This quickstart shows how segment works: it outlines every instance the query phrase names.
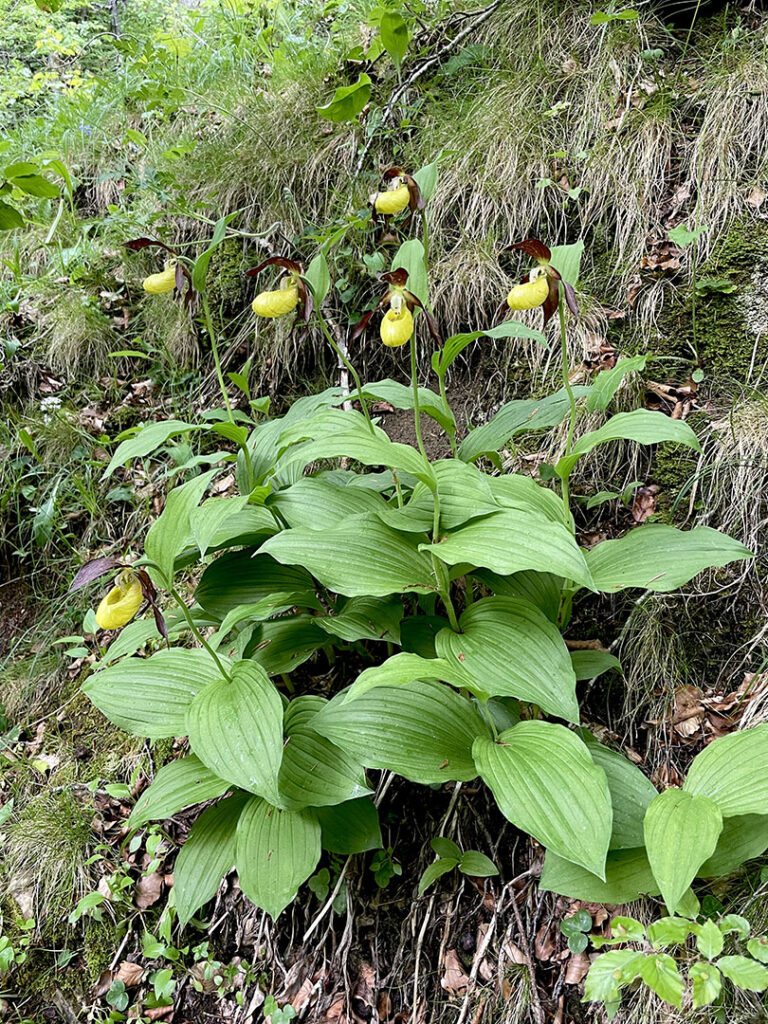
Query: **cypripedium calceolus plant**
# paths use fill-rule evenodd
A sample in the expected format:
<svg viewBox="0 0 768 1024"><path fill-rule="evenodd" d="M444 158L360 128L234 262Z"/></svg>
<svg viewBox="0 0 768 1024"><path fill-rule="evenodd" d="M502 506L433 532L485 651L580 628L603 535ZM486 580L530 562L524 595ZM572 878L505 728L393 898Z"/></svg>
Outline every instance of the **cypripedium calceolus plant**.
<svg viewBox="0 0 768 1024"><path fill-rule="evenodd" d="M387 187L370 195L370 200L374 222L379 215L387 222L390 217L399 214L408 208L411 212L405 225L409 223L414 212L423 210L425 204L417 183L414 177L399 167L391 167L383 173L382 178Z"/></svg>
<svg viewBox="0 0 768 1024"><path fill-rule="evenodd" d="M367 311L354 327L351 334L353 340L363 334L374 314L385 306L389 307L383 317L380 326L380 337L386 347L398 347L407 343L411 337L414 329L413 311L416 307L423 311L432 337L439 342L440 337L435 320L417 296L407 289L408 272L404 267L378 275L388 286L373 309Z"/></svg>
<svg viewBox="0 0 768 1024"><path fill-rule="evenodd" d="M520 311L543 306L544 324L548 322L557 309L559 300L559 283L562 283L566 303L573 314L577 315L578 311L573 285L563 280L559 272L551 263L551 251L545 244L536 239L529 239L511 245L512 249L521 251L535 259L538 265L524 277L520 283L512 287L506 298L506 307L513 311Z"/></svg>
<svg viewBox="0 0 768 1024"><path fill-rule="evenodd" d="M252 310L257 316L267 318L278 318L299 310L298 322L302 322L307 325L313 310L313 302L311 294L302 277L303 269L300 263L287 258L275 256L265 260L257 266L246 271L246 276L251 277L256 276L269 266L278 266L287 272L281 277L278 289L261 291L252 301Z"/></svg>
<svg viewBox="0 0 768 1024"><path fill-rule="evenodd" d="M157 591L145 569L137 568L110 557L92 559L80 568L67 592L74 592L106 574L119 570L111 588L99 603L95 613L96 622L100 629L114 630L125 627L137 614L145 600L152 609L158 630L162 637L168 637L164 618L157 604Z"/></svg>
<svg viewBox="0 0 768 1024"><path fill-rule="evenodd" d="M672 914L682 907L691 882L710 856L732 867L768 847L768 725L714 740L695 759L683 786L659 793L642 770L581 726L577 682L622 669L610 652L571 650L567 641L577 602L626 589L671 592L704 570L752 556L738 541L704 525L682 531L663 523L647 523L585 549L573 521L567 484L580 459L607 441L668 442L702 450L691 425L645 408L608 414L623 370L576 389L568 381L567 308L575 309L573 291L560 274L578 280L575 247L551 251L534 238L513 247L536 260L537 269L511 289L505 310L543 308L545 320L560 311L562 385L546 397L514 399L462 437L446 390L447 373L460 352L480 338L547 340L542 333L516 321L449 337L431 360L440 393L418 379L414 316L420 308L432 338L440 340L428 303L428 245L409 237L382 278L384 293L349 334L359 338L376 312L382 310L381 339L389 348L410 344L410 387L391 378L358 387L362 412L351 406L349 390L338 385L299 399L281 415L241 420L234 474L238 495L204 497L220 469L213 468L175 487L145 540L146 563L186 618L184 641L170 647L104 657L84 686L91 701L118 724L150 739L187 735L191 754L163 767L131 813L130 829L167 816L205 794L213 802L196 821L173 869L178 920L185 924L211 896L234 863L243 893L275 918L287 907L324 855L360 855L383 846L374 795L382 771L437 789L482 780L506 819L546 848L541 886L571 898L612 904L661 893ZM258 295L254 310L260 317L309 316L335 345L321 312L324 300L339 301L326 264L312 303L313 276L294 261L274 256L248 273L274 265L283 271L281 286ZM510 441L544 427L566 427L567 437L550 479L508 470ZM82 568L73 589L115 569L121 574L100 621L112 624L134 610L143 570L103 558ZM412 412L415 445L393 441L366 413L366 397ZM105 475L164 444L138 433L116 448ZM420 417L430 417L451 443L434 459L423 442ZM722 829L725 818L759 817L758 843L743 842L751 826ZM175 586L176 573L196 559L183 584L195 587L192 608ZM597 430L585 429L578 402L607 421ZM173 435L207 427L173 421ZM394 175L390 210L404 202Z"/></svg>

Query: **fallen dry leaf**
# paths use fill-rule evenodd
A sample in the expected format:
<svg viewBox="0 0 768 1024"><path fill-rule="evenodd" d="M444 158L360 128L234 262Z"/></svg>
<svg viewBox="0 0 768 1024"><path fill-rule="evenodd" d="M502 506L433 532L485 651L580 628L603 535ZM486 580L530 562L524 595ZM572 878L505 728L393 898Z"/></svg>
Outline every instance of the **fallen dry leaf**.
<svg viewBox="0 0 768 1024"><path fill-rule="evenodd" d="M638 523L644 523L656 510L656 496L659 490L659 486L655 484L638 488L635 493L631 511L634 521Z"/></svg>
<svg viewBox="0 0 768 1024"><path fill-rule="evenodd" d="M163 875L159 872L155 872L148 876L143 876L138 882L135 889L135 904L140 909L146 909L153 905L157 902L160 897L163 886Z"/></svg>
<svg viewBox="0 0 768 1024"><path fill-rule="evenodd" d="M444 960L444 971L440 983L442 988L451 995L457 996L465 993L469 984L469 979L462 966L455 949L451 949L446 952Z"/></svg>
<svg viewBox="0 0 768 1024"><path fill-rule="evenodd" d="M586 975L590 967L590 962L588 957L585 953L581 953L571 956L568 962L565 975L565 983L574 985L580 983Z"/></svg>
<svg viewBox="0 0 768 1024"><path fill-rule="evenodd" d="M127 988L135 987L141 982L144 972L143 966L129 961L124 961L119 967L115 975L115 979L122 981Z"/></svg>

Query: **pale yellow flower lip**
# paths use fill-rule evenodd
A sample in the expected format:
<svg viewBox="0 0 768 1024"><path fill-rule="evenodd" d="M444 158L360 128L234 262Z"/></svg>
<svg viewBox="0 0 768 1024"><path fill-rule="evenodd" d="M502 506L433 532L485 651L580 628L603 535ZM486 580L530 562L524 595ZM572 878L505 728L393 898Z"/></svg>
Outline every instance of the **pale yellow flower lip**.
<svg viewBox="0 0 768 1024"><path fill-rule="evenodd" d="M143 599L143 594L140 581L130 569L126 569L118 576L115 584L100 602L95 614L97 624L101 629L112 630L120 628L128 624L134 617L141 606Z"/></svg>

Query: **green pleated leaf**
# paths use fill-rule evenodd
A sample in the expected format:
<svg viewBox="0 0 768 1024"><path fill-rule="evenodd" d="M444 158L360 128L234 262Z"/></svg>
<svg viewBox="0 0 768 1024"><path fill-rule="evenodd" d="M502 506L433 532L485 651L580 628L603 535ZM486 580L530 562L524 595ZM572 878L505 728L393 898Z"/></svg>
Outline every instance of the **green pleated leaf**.
<svg viewBox="0 0 768 1024"><path fill-rule="evenodd" d="M164 583L171 583L174 575L176 558L183 552L191 530L191 517L217 470L210 470L173 489L168 495L161 515L152 523L145 539L145 552L148 559L156 565L162 574Z"/></svg>
<svg viewBox="0 0 768 1024"><path fill-rule="evenodd" d="M338 613L330 616L314 618L315 625L327 633L348 642L363 640L379 641L400 644L400 623L404 614L402 598L396 594L388 597L378 598L364 596L353 598L346 602Z"/></svg>
<svg viewBox="0 0 768 1024"><path fill-rule="evenodd" d="M712 567L721 567L733 561L754 557L750 550L732 538L711 528L703 526L684 531L662 524L646 524L631 531L619 539L601 542L587 553L587 562L597 589L606 592L613 592L630 587L666 592L679 588L703 570Z"/></svg>
<svg viewBox="0 0 768 1024"><path fill-rule="evenodd" d="M372 800L368 796L334 806L318 807L315 812L322 828L322 847L330 852L348 855L381 848L383 844L380 830L378 812Z"/></svg>
<svg viewBox="0 0 768 1024"><path fill-rule="evenodd" d="M174 649L160 651L148 658L131 657L100 671L87 679L82 688L93 704L115 724L132 734L157 739L186 735L186 712L196 694L213 681L221 679L221 674L210 656L203 650Z"/></svg>
<svg viewBox="0 0 768 1024"><path fill-rule="evenodd" d="M759 856L768 848L768 815L745 815L725 818L723 828L714 852L700 868L698 873L700 877L711 878L730 874L746 861Z"/></svg>
<svg viewBox="0 0 768 1024"><path fill-rule="evenodd" d="M586 402L587 411L605 410L621 384L624 377L631 373L643 370L648 359L648 355L643 354L627 358L622 358L611 368L600 372L593 380Z"/></svg>
<svg viewBox="0 0 768 1024"><path fill-rule="evenodd" d="M585 729L580 729L579 734L586 744L593 761L606 773L613 811L613 824L610 849L631 849L644 845L643 819L647 808L657 795L655 787L639 768L618 752L601 744Z"/></svg>
<svg viewBox="0 0 768 1024"><path fill-rule="evenodd" d="M607 651L590 649L574 650L569 653L577 681L592 679L612 669L622 672L622 668L619 660Z"/></svg>
<svg viewBox="0 0 768 1024"><path fill-rule="evenodd" d="M579 710L575 690L575 678L570 657L559 630L535 606L513 598L495 596L483 599L469 606L460 618L460 634L446 628L436 636L436 649L439 656L461 668L476 680L475 692L482 691L491 696L511 696L537 705L546 712L573 722L578 722Z"/></svg>
<svg viewBox="0 0 768 1024"><path fill-rule="evenodd" d="M514 400L502 406L489 422L471 431L460 446L459 453L462 460L473 461L482 455L496 452L503 447L516 435L523 432L528 432L558 425L566 417L570 407L567 393L563 389L541 400L533 399ZM589 388L577 386L571 389L577 399L588 393Z"/></svg>
<svg viewBox="0 0 768 1024"><path fill-rule="evenodd" d="M240 815L248 799L244 793L237 793L205 810L193 825L188 837L177 857L174 868L174 890L179 923L185 925L197 910L215 896L223 877L235 865L235 844L237 827Z"/></svg>
<svg viewBox="0 0 768 1024"><path fill-rule="evenodd" d="M242 661L233 665L229 682L221 679L211 684L197 696L190 706L187 716L187 731L193 751L214 773L245 790L262 796L279 804L278 775L282 756L283 736L283 706L279 694L261 667L250 661Z"/></svg>
<svg viewBox="0 0 768 1024"><path fill-rule="evenodd" d="M471 522L451 533L438 544L422 545L421 550L431 552L450 565L465 563L471 566L487 568L503 576L525 570L549 572L591 588L592 580L584 555L565 526L551 521L540 515L516 510L499 512Z"/></svg>
<svg viewBox="0 0 768 1024"><path fill-rule="evenodd" d="M295 811L280 810L261 799L251 799L244 808L237 826L235 860L241 888L247 897L258 907L266 911L274 920L292 902L300 886L313 872L321 855L321 828L314 812L310 810Z"/></svg>
<svg viewBox="0 0 768 1024"><path fill-rule="evenodd" d="M589 871L558 856L551 850L547 851L539 884L541 889L582 901L617 905L634 901L641 895L657 896L660 890L651 870L644 848L609 851L606 861L604 881Z"/></svg>
<svg viewBox="0 0 768 1024"><path fill-rule="evenodd" d="M325 530L338 525L340 521L354 515L386 510L387 504L381 496L374 491L357 487L341 486L311 477L304 477L289 487L281 490L267 499L267 508L276 509L289 528L306 527L317 530Z"/></svg>
<svg viewBox="0 0 768 1024"><path fill-rule="evenodd" d="M722 827L722 815L716 804L707 797L693 795L682 790L670 788L656 796L647 808L644 820L644 837L649 861L670 914L675 914L681 899L703 863L714 853Z"/></svg>
<svg viewBox="0 0 768 1024"><path fill-rule="evenodd" d="M171 420L160 422L152 422L142 427L128 439L121 441L114 453L101 479L107 479L120 466L135 458L141 458L151 453L167 442L173 436L201 429L200 426L176 420Z"/></svg>
<svg viewBox="0 0 768 1024"><path fill-rule="evenodd" d="M144 791L135 805L128 821L130 828L136 828L149 820L165 820L185 807L217 798L225 793L230 784L213 773L193 754L173 761L159 770L150 786Z"/></svg>
<svg viewBox="0 0 768 1024"><path fill-rule="evenodd" d="M299 809L310 806L318 807L339 804L371 794L362 765L325 737L316 732L309 724L293 726L287 734L279 776L279 785L282 803L289 809Z"/></svg>
<svg viewBox="0 0 768 1024"><path fill-rule="evenodd" d="M436 460L432 465L436 479L440 510L440 530L455 529L471 519L498 511L499 505L491 490L489 478L474 466L454 459ZM408 504L402 509L393 508L379 517L393 527L411 529L408 526L399 527L401 521L410 519L413 523L413 529L432 533L434 517L434 494L426 484L419 482L414 488Z"/></svg>
<svg viewBox="0 0 768 1024"><path fill-rule="evenodd" d="M470 702L441 683L422 681L395 687L378 687L347 703L334 699L313 720L313 727L365 766L392 770L412 781L429 784L455 780L468 781L477 775L471 752L474 738L488 735L488 728Z"/></svg>
<svg viewBox="0 0 768 1024"><path fill-rule="evenodd" d="M560 577L544 572L526 571L518 572L508 576L503 576L486 569L479 569L471 574L489 587L496 595L524 600L538 608L552 622L557 623L561 601L563 581Z"/></svg>
<svg viewBox="0 0 768 1024"><path fill-rule="evenodd" d="M500 476L486 477L488 485L494 497L501 507L516 509L538 513L555 522L564 523L564 507L561 499L555 491L541 485L530 477L520 474L505 474Z"/></svg>
<svg viewBox="0 0 768 1024"><path fill-rule="evenodd" d="M685 791L694 795L707 796L717 804L724 817L753 814L762 815L768 814L768 725L764 724L716 739L694 758L683 787Z"/></svg>
<svg viewBox="0 0 768 1024"><path fill-rule="evenodd" d="M397 409L413 410L414 406L413 387L389 379L365 384L363 389L366 396L374 400L387 402ZM439 395L427 388L419 387L418 391L420 411L436 420L443 428L449 431L455 431L455 422L452 413L446 410ZM433 469L438 464L433 463Z"/></svg>
<svg viewBox="0 0 768 1024"><path fill-rule="evenodd" d="M491 790L502 813L517 827L530 834L547 848L603 878L612 827L612 813L610 795L604 772L592 760L585 744L573 733L560 725L539 721L522 722L500 734L498 741L482 738L475 740L473 754L479 773Z"/></svg>
<svg viewBox="0 0 768 1024"><path fill-rule="evenodd" d="M307 593L308 597L314 598L314 582L306 571L298 567L281 565L268 555L245 549L224 554L209 565L204 571L195 593L196 602L211 615L222 620L230 613L244 605L254 604L276 593Z"/></svg>
<svg viewBox="0 0 768 1024"><path fill-rule="evenodd" d="M599 445L610 441L623 439L632 440L642 444L650 444L671 441L683 444L697 451L702 450L699 441L692 429L685 421L673 419L660 412L643 409L638 409L630 412L616 414L597 430L584 435L575 443L571 454L560 459L556 468L559 475L567 476L580 457Z"/></svg>
<svg viewBox="0 0 768 1024"><path fill-rule="evenodd" d="M381 664L364 670L358 677L347 692L344 699L346 703L357 700L360 696L379 687L403 686L421 680L439 680L450 684L458 688L475 689L484 694L476 685L475 679L464 670L462 665L440 658L425 658L409 652L402 652L391 657Z"/></svg>
<svg viewBox="0 0 768 1024"><path fill-rule="evenodd" d="M244 510L247 502L247 496L237 496L226 498L220 497L207 499L200 506L193 509L189 516L190 533L199 550L201 557L205 555L215 536L223 530L229 520ZM278 528L272 521L273 533Z"/></svg>
<svg viewBox="0 0 768 1024"><path fill-rule="evenodd" d="M430 559L419 551L417 542L387 527L374 516L361 516L334 528L321 531L305 528L287 530L267 541L261 549L283 564L303 566L328 588L345 596L386 596L394 593L411 592L427 593L436 590Z"/></svg>
<svg viewBox="0 0 768 1024"><path fill-rule="evenodd" d="M768 969L751 959L740 955L721 957L717 962L717 967L723 975L740 988L748 991L761 992L768 988Z"/></svg>
<svg viewBox="0 0 768 1024"><path fill-rule="evenodd" d="M328 643L328 634L317 626L314 617L307 615L293 615L259 623L254 629L250 640L244 649L244 656L262 666L268 675L272 676L289 673L309 659L317 649Z"/></svg>

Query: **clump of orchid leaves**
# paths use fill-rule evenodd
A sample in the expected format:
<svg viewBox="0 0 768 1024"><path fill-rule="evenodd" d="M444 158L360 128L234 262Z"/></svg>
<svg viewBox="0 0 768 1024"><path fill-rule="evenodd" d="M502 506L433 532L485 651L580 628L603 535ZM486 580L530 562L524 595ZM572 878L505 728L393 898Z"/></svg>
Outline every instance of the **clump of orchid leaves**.
<svg viewBox="0 0 768 1024"><path fill-rule="evenodd" d="M673 591L702 571L753 556L740 542L706 526L683 530L652 522L588 548L581 545L570 509L569 478L581 459L612 440L701 447L689 424L643 408L608 415L621 378L642 364L629 358L579 388L569 383L567 316L575 315L581 243L551 248L532 238L511 247L536 263L499 300L506 314L543 307L543 327L559 312L555 338L515 318L440 340L439 311L431 309L424 241L430 197L437 185L436 164L411 175L393 167L372 199L372 213L387 219L379 247L400 243L367 312L348 319L347 344L341 347L325 319L333 294L326 251L321 248L307 264L292 256L272 256L247 273L278 272L251 304L258 318L294 317L302 332L319 329L355 380L354 392L335 386L299 399L277 416L240 381L247 405L236 417L224 381L205 285L210 253L226 234L229 218L218 221L211 243L195 261L174 253L174 289L199 298L222 389L226 421L153 423L120 442L104 475L156 450L173 437L210 433L234 445L223 461L174 487L146 535L143 556L131 563L99 558L78 573L77 586L116 570L118 589L99 625L124 630L101 654L83 690L113 723L148 740L186 736L188 752L159 770L132 810L129 828L166 818L193 802L205 805L175 861L174 901L181 923L199 912L234 867L244 894L275 918L287 907L323 857L360 855L384 846L379 816L390 772L414 784L440 788L481 779L507 820L546 849L541 886L574 898L617 903L661 893L671 914L686 905L690 885L768 847L768 727L760 726L715 741L696 758L682 786L659 793L637 766L592 735L580 721L580 683L622 668L610 651L574 649L568 642L574 608L593 593ZM449 398L452 366L471 344L557 344L559 332L562 384L551 396L510 401L476 429L461 431ZM517 434L560 429L560 456L547 480L509 470L508 447ZM393 377L363 384L347 351L380 312L380 340L392 351ZM413 412L415 446L392 441L371 411L377 401ZM430 417L445 434L447 457L429 458L421 433L421 416ZM419 380L416 342L424 328L435 348L430 362L438 390ZM236 494L211 496L211 485L222 472L235 474ZM605 421L593 431L580 429L582 408ZM136 580L155 615L127 621L140 610ZM410 367L398 366L396 348L410 346ZM163 243L140 238L132 249Z"/></svg>

